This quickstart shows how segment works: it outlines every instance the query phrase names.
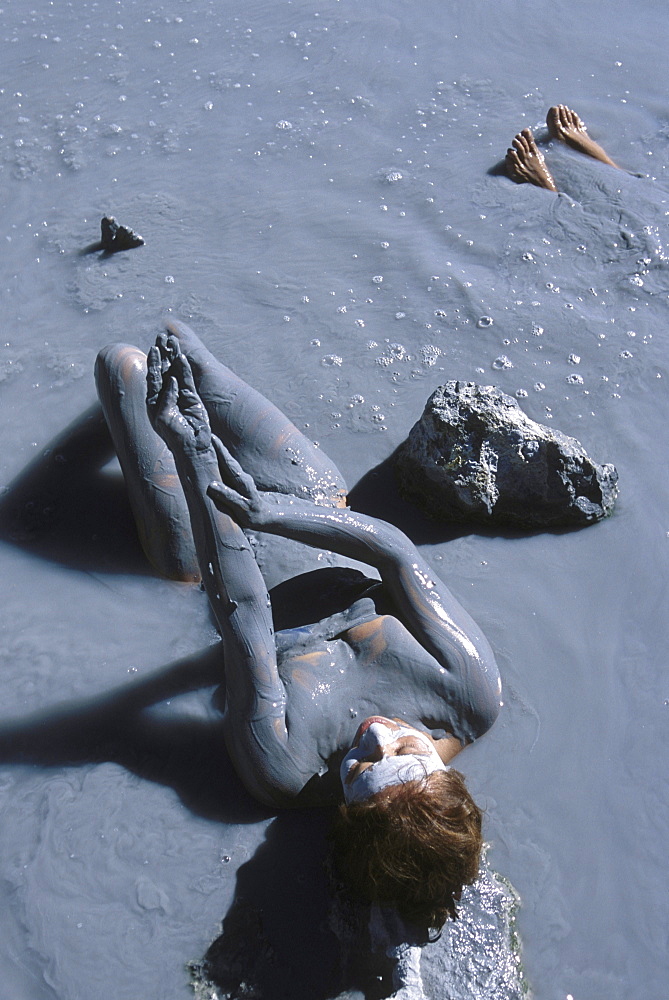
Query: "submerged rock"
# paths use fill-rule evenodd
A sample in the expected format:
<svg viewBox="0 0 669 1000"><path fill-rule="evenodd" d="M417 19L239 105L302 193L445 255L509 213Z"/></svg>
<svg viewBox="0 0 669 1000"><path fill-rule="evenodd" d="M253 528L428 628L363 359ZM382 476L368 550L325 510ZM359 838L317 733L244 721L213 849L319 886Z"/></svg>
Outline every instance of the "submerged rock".
<svg viewBox="0 0 669 1000"><path fill-rule="evenodd" d="M617 493L618 474L612 464L599 465L590 459L578 440L529 419L515 400L494 387L468 382L451 381L436 389L427 403L423 414L395 455L396 471L403 496L419 505L430 516L441 519L540 528L583 525L597 521L612 512Z"/></svg>

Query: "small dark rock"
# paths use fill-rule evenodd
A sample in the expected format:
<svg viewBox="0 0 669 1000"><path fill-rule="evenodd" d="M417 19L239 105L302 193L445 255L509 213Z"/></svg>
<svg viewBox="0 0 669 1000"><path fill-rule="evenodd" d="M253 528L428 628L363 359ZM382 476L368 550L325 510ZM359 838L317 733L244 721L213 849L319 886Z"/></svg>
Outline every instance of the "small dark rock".
<svg viewBox="0 0 669 1000"><path fill-rule="evenodd" d="M618 473L612 464L599 465L593 462L577 440L529 419L515 400L492 386L481 386L475 383L450 381L433 392L421 417L395 455L395 468L402 494L435 519L540 528L586 525L611 514L617 494Z"/></svg>
<svg viewBox="0 0 669 1000"><path fill-rule="evenodd" d="M140 235L136 234L128 227L118 224L114 218L105 216L101 221L101 249L109 253L113 253L127 250L144 245L144 240Z"/></svg>

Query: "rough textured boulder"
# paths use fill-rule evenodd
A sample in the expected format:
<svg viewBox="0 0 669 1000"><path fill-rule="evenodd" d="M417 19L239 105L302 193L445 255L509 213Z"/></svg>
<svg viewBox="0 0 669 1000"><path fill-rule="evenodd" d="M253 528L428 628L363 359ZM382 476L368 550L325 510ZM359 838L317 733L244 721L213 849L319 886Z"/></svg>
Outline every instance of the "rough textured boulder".
<svg viewBox="0 0 669 1000"><path fill-rule="evenodd" d="M100 248L108 253L114 253L138 247L144 245L144 240L140 235L135 233L128 227L121 225L112 217L105 216L101 220L101 235Z"/></svg>
<svg viewBox="0 0 669 1000"><path fill-rule="evenodd" d="M611 513L617 493L618 474L612 464L599 465L593 462L577 440L529 419L515 400L492 386L483 386L470 382L449 381L432 394L421 417L395 455L396 469L402 493L434 518L532 528L586 525Z"/></svg>

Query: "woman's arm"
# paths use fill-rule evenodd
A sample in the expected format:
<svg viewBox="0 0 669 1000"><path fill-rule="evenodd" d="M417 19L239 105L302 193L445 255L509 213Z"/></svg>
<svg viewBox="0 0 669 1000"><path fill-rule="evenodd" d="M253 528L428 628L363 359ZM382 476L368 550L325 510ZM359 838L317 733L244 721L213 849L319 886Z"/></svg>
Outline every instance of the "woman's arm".
<svg viewBox="0 0 669 1000"><path fill-rule="evenodd" d="M220 475L206 412L197 395L188 363L164 338L159 338L159 345L149 351L147 407L152 424L173 453L187 502L202 578L224 643L226 696L225 732L228 749L242 780L254 795L269 804L281 803L298 792L311 774L301 776L289 749L285 717L286 705L285 690L278 673L270 602L263 579L244 532L227 513L219 512L206 493L210 483Z"/></svg>
<svg viewBox="0 0 669 1000"><path fill-rule="evenodd" d="M500 678L491 648L478 627L442 582L437 578L406 535L386 522L342 508L321 507L306 501L277 494L259 493L251 480L215 438L221 468L229 484L211 483L208 492L220 510L230 510L241 525L291 538L312 546L321 547L370 564L378 570L401 615L402 623L448 674L446 687L463 720L466 737L471 741L491 727L499 711Z"/></svg>

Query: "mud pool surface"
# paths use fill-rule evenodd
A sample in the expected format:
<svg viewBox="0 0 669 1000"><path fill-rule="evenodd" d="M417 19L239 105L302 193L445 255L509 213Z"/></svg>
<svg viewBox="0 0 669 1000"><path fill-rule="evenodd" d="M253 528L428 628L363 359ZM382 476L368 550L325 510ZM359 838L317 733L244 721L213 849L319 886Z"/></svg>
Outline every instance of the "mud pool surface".
<svg viewBox="0 0 669 1000"><path fill-rule="evenodd" d="M505 682L504 709L493 730L458 760L486 814L487 863L516 888L525 980L541 1000L662 1000L669 975L667 879L669 675L667 466L669 269L669 125L666 9L660 2L387 2L175 0L171 3L6 1L0 28L0 178L2 183L0 393L4 487L38 460L25 492L5 491L1 500L0 699L0 995L12 1000L183 1000L192 994L185 962L202 957L232 906L241 907L251 941L262 912L264 949L280 971L262 987L265 1000L331 997L324 960L328 938L318 879L322 831L318 816L272 817L247 798L224 756L212 698L215 632L199 590L153 578L139 555L113 465L69 499L51 442L94 401L93 358L104 343L126 339L147 349L167 312L186 320L227 363L272 399L330 453L353 486L402 442L436 384L454 378L493 383L517 397L528 414L580 439L595 460L617 465L621 495L613 518L583 531L515 537L453 531L391 509L489 637ZM562 148L545 150L561 196L489 174L520 127L540 128L549 105L572 105L626 174ZM471 904L469 938L444 939L425 982L433 999L517 997L522 988L517 966L501 972L491 919ZM146 247L108 258L78 253L98 238L101 215L111 214L143 235ZM368 477L359 502L381 514L387 499Z"/></svg>

